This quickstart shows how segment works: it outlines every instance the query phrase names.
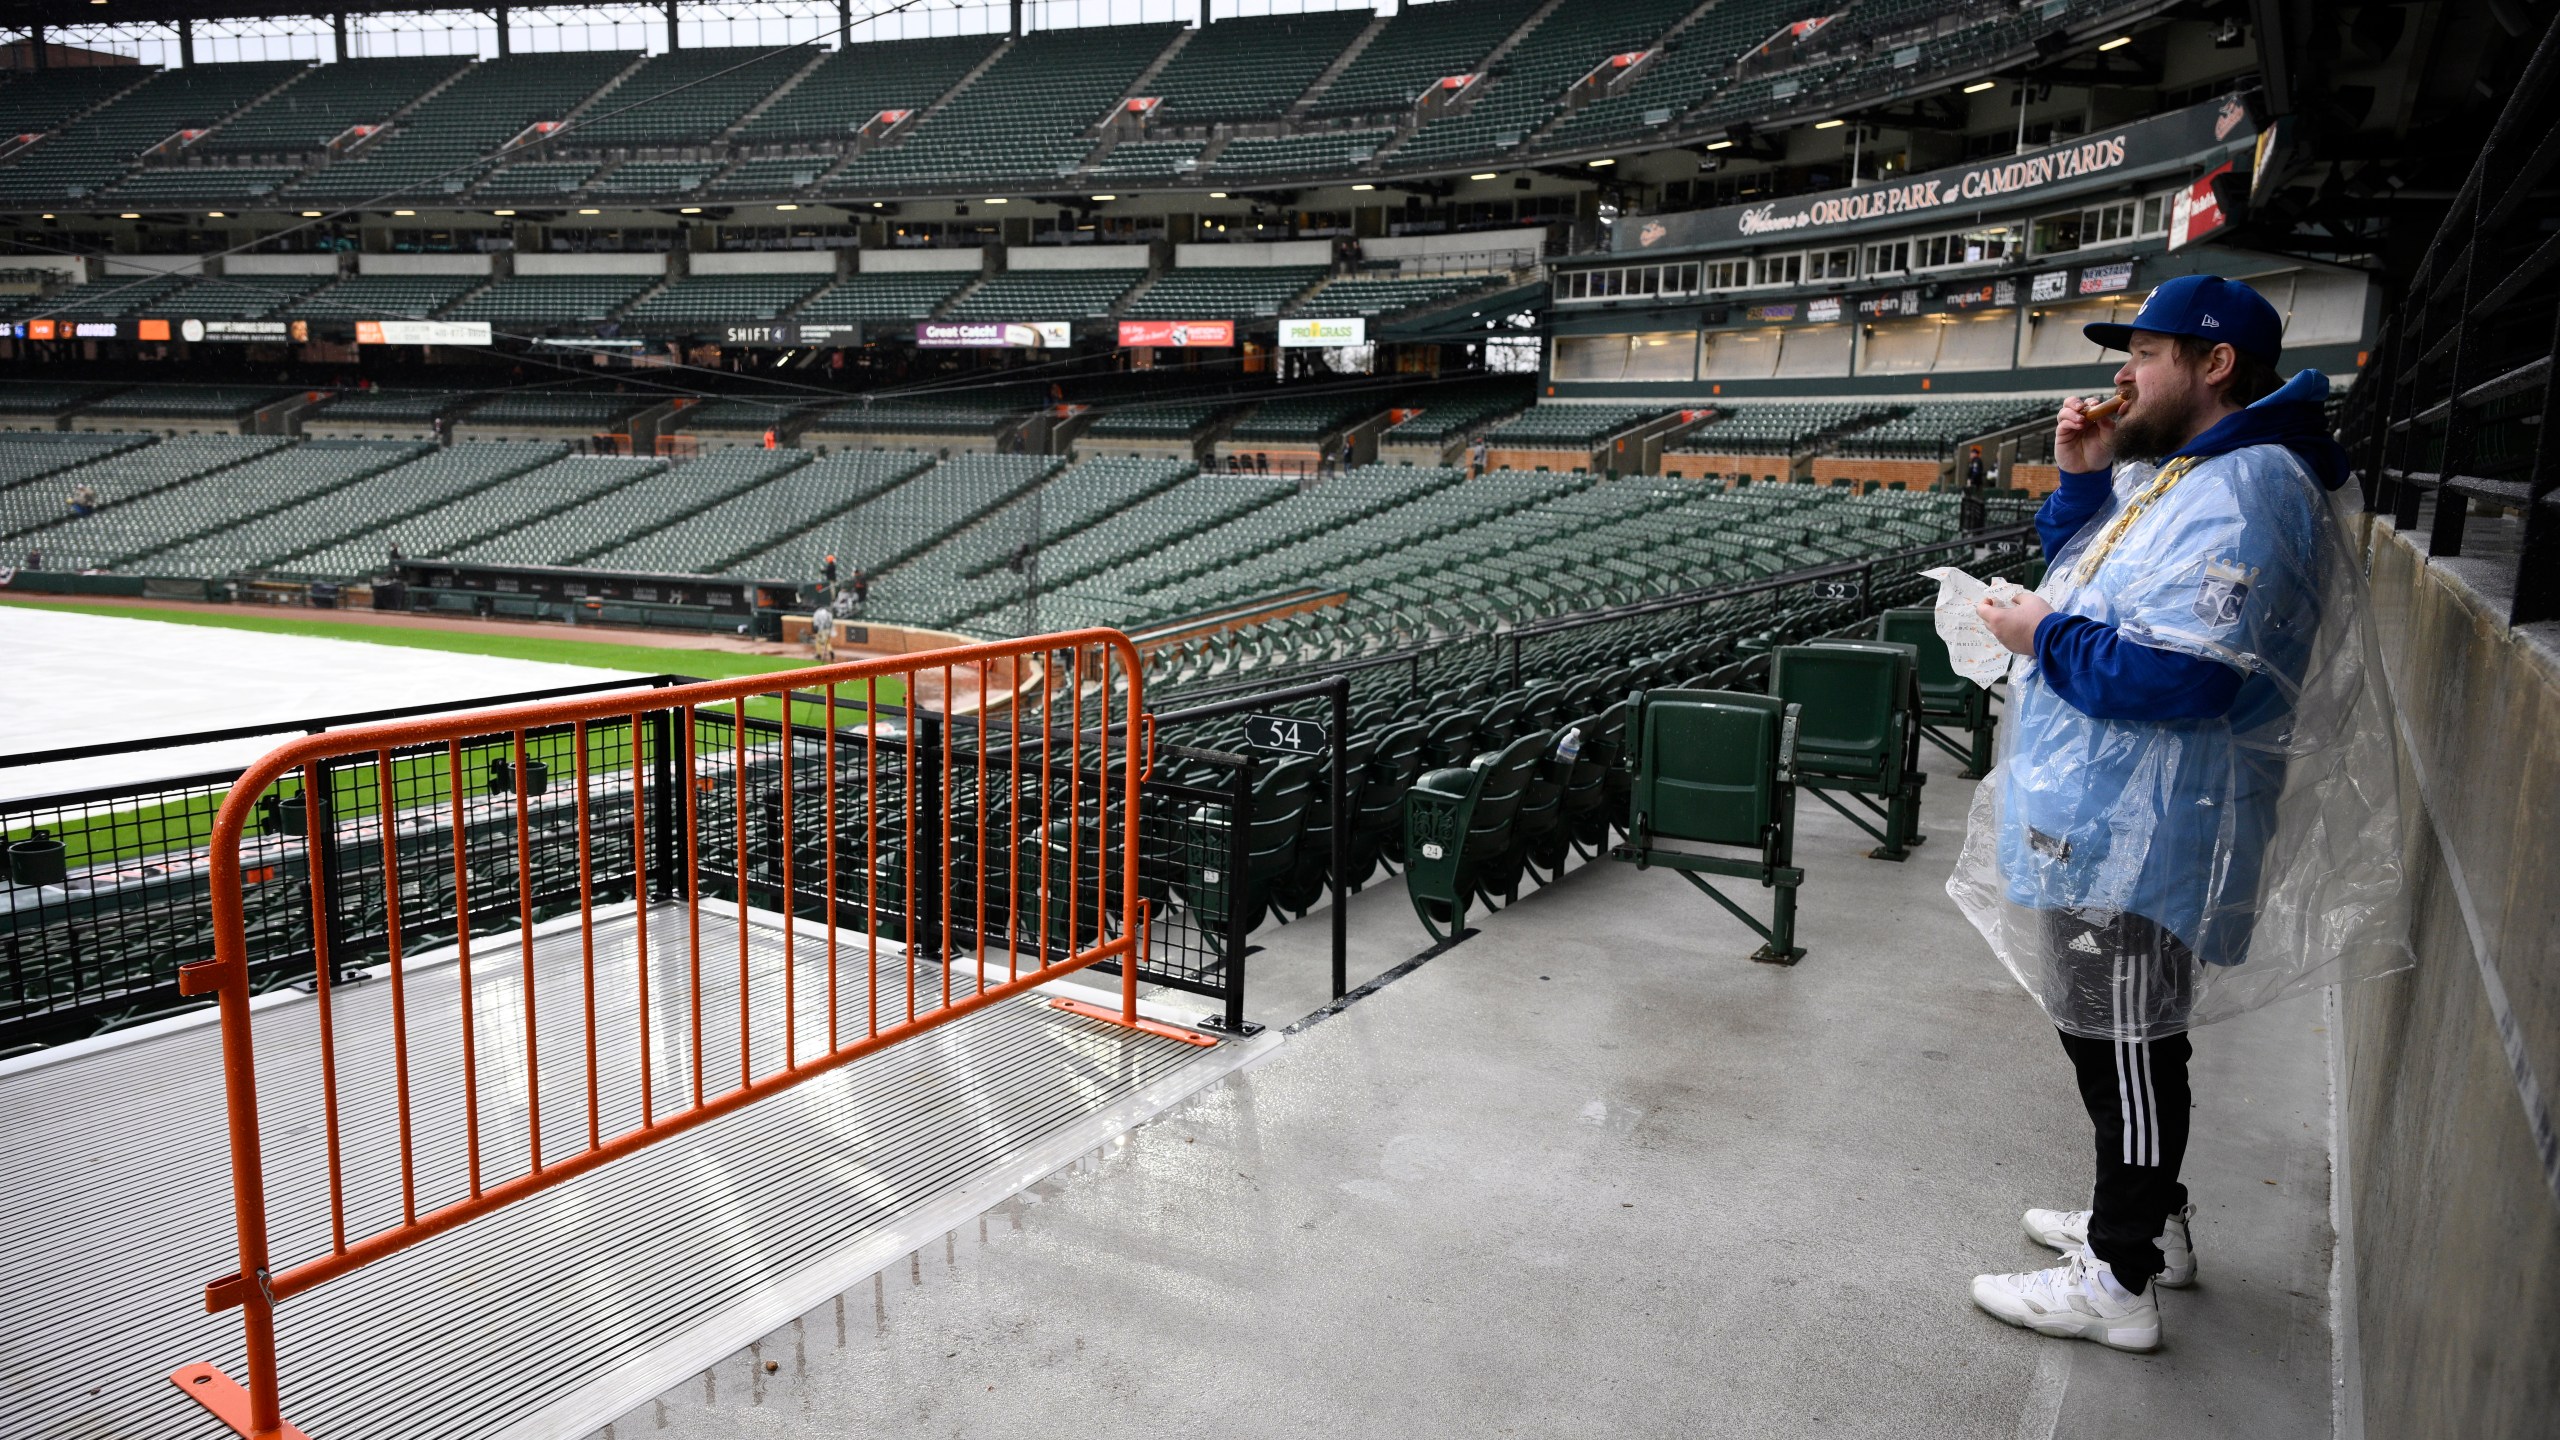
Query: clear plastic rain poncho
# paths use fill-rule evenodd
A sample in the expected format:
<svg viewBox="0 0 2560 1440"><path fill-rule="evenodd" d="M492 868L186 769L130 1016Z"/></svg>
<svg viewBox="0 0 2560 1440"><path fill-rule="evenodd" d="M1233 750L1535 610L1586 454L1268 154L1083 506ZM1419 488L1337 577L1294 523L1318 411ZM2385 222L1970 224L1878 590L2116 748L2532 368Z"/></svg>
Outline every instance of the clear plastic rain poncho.
<svg viewBox="0 0 2560 1440"><path fill-rule="evenodd" d="M2291 450L2261 444L2210 459L2159 489L2160 469L2136 462L2116 466L2112 499L2054 556L2038 593L2056 609L2115 624L2127 640L2224 661L2246 676L2228 713L2212 720L2096 720L2062 699L2026 657L2017 661L1991 775L1980 784L1948 892L2061 1030L2100 1040L2152 1040L2224 1019L2306 990L2410 964L2402 886L2396 756L2350 511Z"/></svg>

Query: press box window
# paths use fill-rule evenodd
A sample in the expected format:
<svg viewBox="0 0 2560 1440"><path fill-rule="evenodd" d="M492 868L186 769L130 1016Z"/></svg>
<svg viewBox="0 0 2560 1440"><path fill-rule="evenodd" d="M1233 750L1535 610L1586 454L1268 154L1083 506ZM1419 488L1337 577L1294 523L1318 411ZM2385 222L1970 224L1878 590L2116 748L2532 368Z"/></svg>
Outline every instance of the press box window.
<svg viewBox="0 0 2560 1440"><path fill-rule="evenodd" d="M1806 266L1805 278L1809 281L1846 280L1854 276L1855 247L1844 247L1838 249L1810 252L1805 256Z"/></svg>
<svg viewBox="0 0 2560 1440"><path fill-rule="evenodd" d="M1705 287L1710 290L1725 290L1742 288L1749 283L1749 262L1741 260L1704 262Z"/></svg>
<svg viewBox="0 0 2560 1440"><path fill-rule="evenodd" d="M1756 283L1760 285L1790 285L1802 283L1804 256L1799 254L1759 257L1756 262Z"/></svg>
<svg viewBox="0 0 2560 1440"><path fill-rule="evenodd" d="M1905 240L1868 245L1866 274L1871 276L1895 274L1906 271L1910 264L1910 243Z"/></svg>

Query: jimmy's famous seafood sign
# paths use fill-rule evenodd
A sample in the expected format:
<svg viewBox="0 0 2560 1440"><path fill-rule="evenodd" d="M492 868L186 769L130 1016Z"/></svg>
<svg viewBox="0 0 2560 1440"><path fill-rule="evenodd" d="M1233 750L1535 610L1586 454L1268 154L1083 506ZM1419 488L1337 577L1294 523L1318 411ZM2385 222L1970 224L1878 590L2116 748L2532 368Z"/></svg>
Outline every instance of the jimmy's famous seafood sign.
<svg viewBox="0 0 2560 1440"><path fill-rule="evenodd" d="M1769 237L1813 236L1937 218L1958 222L2009 203L2057 200L2118 184L2221 162L2231 150L2251 144L2255 132L2240 101L2228 97L2030 153L1927 173L1892 183L1740 206L1652 217L1615 228L1613 251L1682 250Z"/></svg>

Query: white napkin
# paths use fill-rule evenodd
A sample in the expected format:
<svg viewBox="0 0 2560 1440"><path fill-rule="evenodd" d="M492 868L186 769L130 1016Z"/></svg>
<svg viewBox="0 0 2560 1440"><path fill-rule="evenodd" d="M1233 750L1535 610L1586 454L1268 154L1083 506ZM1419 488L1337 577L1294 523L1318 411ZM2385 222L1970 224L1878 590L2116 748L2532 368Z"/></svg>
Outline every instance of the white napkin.
<svg viewBox="0 0 2560 1440"><path fill-rule="evenodd" d="M2004 606L2025 592L2022 587L1997 577L1986 583L1955 567L1938 567L1920 572L1940 583L1934 611L1936 628L1948 648L1952 669L1985 688L2007 677L2017 656L1998 641L1976 612L1975 605L1986 596Z"/></svg>

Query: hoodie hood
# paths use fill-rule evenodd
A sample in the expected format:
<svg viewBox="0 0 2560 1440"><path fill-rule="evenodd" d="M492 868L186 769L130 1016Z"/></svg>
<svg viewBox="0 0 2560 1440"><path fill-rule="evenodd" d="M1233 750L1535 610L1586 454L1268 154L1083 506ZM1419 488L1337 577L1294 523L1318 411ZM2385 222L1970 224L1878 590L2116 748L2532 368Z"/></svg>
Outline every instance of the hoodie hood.
<svg viewBox="0 0 2560 1440"><path fill-rule="evenodd" d="M2346 451L2329 433L2322 407L2331 387L2323 372L2303 369L2274 392L2241 411L2225 417L2177 451L2177 455L2210 458L2254 445L2273 444L2292 450L2329 491L2338 489L2348 477L2349 463Z"/></svg>

